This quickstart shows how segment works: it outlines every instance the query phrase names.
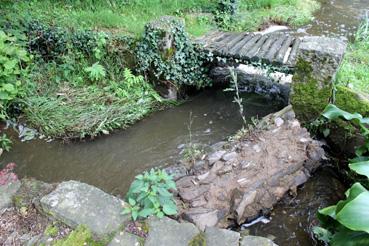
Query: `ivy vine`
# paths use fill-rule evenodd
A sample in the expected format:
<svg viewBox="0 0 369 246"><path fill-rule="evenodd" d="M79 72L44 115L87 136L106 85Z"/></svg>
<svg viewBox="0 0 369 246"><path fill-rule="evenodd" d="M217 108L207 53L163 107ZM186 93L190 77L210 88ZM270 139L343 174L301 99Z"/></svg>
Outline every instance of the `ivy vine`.
<svg viewBox="0 0 369 246"><path fill-rule="evenodd" d="M157 20L146 25L144 34L141 40L138 44L136 50L137 63L139 72L143 72L147 76L155 76L158 81L165 84L171 84L178 88L185 86L195 86L199 88L206 86L210 84L210 80L207 75L208 69L207 65L212 59L212 54L202 50L197 44L192 43L189 36L186 32L184 26L184 22L174 17L165 16Z"/></svg>

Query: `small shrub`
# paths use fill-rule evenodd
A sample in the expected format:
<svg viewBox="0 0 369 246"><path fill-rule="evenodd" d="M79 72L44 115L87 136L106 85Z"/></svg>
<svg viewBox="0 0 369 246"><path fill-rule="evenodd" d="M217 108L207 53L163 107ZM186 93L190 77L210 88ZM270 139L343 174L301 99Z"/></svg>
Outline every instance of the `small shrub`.
<svg viewBox="0 0 369 246"><path fill-rule="evenodd" d="M7 109L10 103L20 94L22 85L22 81L27 75L27 64L30 59L25 49L18 45L15 38L6 34L2 31L0 31L0 120L5 120L7 117Z"/></svg>
<svg viewBox="0 0 369 246"><path fill-rule="evenodd" d="M218 1L218 5L214 13L214 19L218 26L219 27L224 29L228 29L233 25L235 20L235 16L238 10L239 1L237 0L220 0Z"/></svg>
<svg viewBox="0 0 369 246"><path fill-rule="evenodd" d="M154 215L160 218L166 215L173 215L177 214L177 209L173 198L173 194L169 191L177 188L171 176L162 170L151 169L151 170L135 177L135 181L132 183L127 195L128 206L124 209L123 213L126 214L130 213L134 222L138 218L145 218L151 215Z"/></svg>

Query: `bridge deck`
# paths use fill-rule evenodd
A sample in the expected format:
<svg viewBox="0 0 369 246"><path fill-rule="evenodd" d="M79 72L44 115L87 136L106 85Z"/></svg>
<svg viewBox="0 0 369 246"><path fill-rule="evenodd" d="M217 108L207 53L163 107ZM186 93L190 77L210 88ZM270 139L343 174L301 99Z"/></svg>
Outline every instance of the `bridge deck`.
<svg viewBox="0 0 369 246"><path fill-rule="evenodd" d="M216 55L221 57L230 58L251 62L261 62L267 64L273 64L271 65L293 68L296 62L296 54L301 41L300 38L292 36L289 34L276 32L263 35L259 33L248 33L214 32L199 39L198 42L203 44L205 49L211 51Z"/></svg>

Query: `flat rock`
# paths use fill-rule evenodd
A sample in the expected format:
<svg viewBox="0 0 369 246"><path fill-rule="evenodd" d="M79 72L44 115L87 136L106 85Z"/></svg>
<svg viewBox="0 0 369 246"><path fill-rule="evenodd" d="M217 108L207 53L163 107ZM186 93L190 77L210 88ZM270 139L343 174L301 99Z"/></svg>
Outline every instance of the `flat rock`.
<svg viewBox="0 0 369 246"><path fill-rule="evenodd" d="M143 239L142 239L137 236L127 232L123 231L118 233L117 233L110 243L109 242L108 246L139 246L142 244L139 242L145 240Z"/></svg>
<svg viewBox="0 0 369 246"><path fill-rule="evenodd" d="M193 224L189 223L179 223L176 221L166 217L159 219L155 217L148 218L149 233L144 246L187 246L192 239L200 232Z"/></svg>
<svg viewBox="0 0 369 246"><path fill-rule="evenodd" d="M0 210L4 208L10 207L12 204L12 199L13 197L21 186L21 182L18 180L16 181L12 181L4 185L1 185L0 188Z"/></svg>
<svg viewBox="0 0 369 246"><path fill-rule="evenodd" d="M183 215L185 219L195 224L200 230L204 231L206 227L211 227L216 226L219 220L218 217L218 210L215 210L203 208L199 207L200 208L192 208L185 212Z"/></svg>
<svg viewBox="0 0 369 246"><path fill-rule="evenodd" d="M180 165L176 164L177 165L172 165L167 167L163 169L167 174L172 175L173 179L175 181L187 175L187 170L185 166L184 165Z"/></svg>
<svg viewBox="0 0 369 246"><path fill-rule="evenodd" d="M244 236L240 244L240 246L279 246L276 244L271 240L267 238L256 236Z"/></svg>
<svg viewBox="0 0 369 246"><path fill-rule="evenodd" d="M233 151L233 152L228 153L223 156L222 159L225 161L229 161L234 159L237 158L238 154L237 153Z"/></svg>
<svg viewBox="0 0 369 246"><path fill-rule="evenodd" d="M67 181L59 184L55 190L41 199L41 205L44 211L48 214L70 226L75 227L79 225L85 225L94 233L98 236L104 236L118 230L123 224L129 220L129 217L122 215L122 207L123 201L113 196L108 194L93 186L75 181Z"/></svg>
<svg viewBox="0 0 369 246"><path fill-rule="evenodd" d="M209 246L237 246L239 245L240 235L238 232L233 231L224 229L220 229L215 227L207 227L205 231L206 245Z"/></svg>
<svg viewBox="0 0 369 246"><path fill-rule="evenodd" d="M222 157L226 152L227 151L220 150L215 152L214 152L209 155L208 157L209 165L211 165L220 160Z"/></svg>

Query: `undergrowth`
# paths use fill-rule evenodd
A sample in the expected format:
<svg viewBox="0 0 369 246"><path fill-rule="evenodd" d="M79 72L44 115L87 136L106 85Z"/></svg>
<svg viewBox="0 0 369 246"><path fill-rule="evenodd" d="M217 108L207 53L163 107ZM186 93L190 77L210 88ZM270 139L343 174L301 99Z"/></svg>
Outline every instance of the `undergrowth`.
<svg viewBox="0 0 369 246"><path fill-rule="evenodd" d="M262 25L269 23L277 23L295 26L307 23L312 17L312 13L319 6L315 0L196 0L178 0L174 1L150 0L135 0L131 1L119 0L76 1L64 0L53 1L49 0L16 1L4 1L3 15L10 20L19 19L36 19L48 24L66 27L73 29L84 28L134 34L139 35L144 31L145 23L164 15L172 15L183 17L186 21L186 28L193 36L199 36L218 27L229 30L255 31ZM231 8L230 14L236 14L235 18L230 18L223 6L229 6L229 2L237 2L236 6Z"/></svg>
<svg viewBox="0 0 369 246"><path fill-rule="evenodd" d="M355 42L351 44L346 54L341 68L337 76L337 83L354 89L360 91L368 93L369 91L369 80L368 76L369 72L369 55L368 57L369 49L369 17L368 15L357 31L356 38Z"/></svg>

